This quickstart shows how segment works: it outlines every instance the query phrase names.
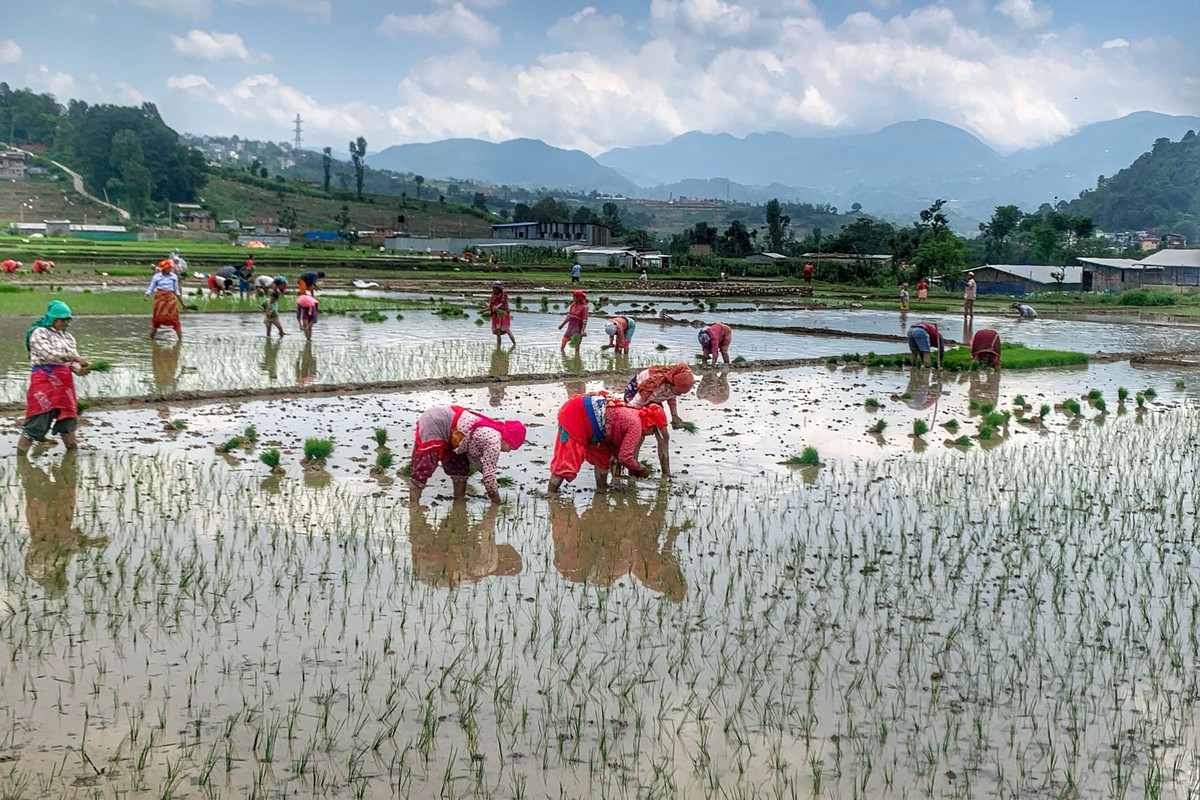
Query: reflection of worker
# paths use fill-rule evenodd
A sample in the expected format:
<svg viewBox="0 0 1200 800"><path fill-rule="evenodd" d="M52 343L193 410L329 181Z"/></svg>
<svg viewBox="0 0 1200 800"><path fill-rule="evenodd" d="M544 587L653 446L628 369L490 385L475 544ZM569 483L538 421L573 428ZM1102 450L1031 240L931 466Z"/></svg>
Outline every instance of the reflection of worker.
<svg viewBox="0 0 1200 800"><path fill-rule="evenodd" d="M297 386L308 386L312 384L317 374L317 363L311 341L307 341L297 361Z"/></svg>
<svg viewBox="0 0 1200 800"><path fill-rule="evenodd" d="M508 376L510 371L510 358L512 347L504 348L499 345L492 351L489 375L502 378ZM490 406L494 408L500 406L504 400L506 386L504 382L490 383L488 389Z"/></svg>
<svg viewBox="0 0 1200 800"><path fill-rule="evenodd" d="M425 508L417 504L410 505L409 539L414 572L420 580L433 586L451 588L478 581L490 576L514 576L519 574L523 566L522 556L511 544L496 544L495 527L499 506L489 505L479 522L471 525L466 500L456 500L434 526L427 520Z"/></svg>
<svg viewBox="0 0 1200 800"><path fill-rule="evenodd" d="M586 376L578 378L565 380L564 385L568 399L586 394L587 388ZM583 369L583 359L577 352L574 356L562 352L562 372L567 373L581 373Z"/></svg>
<svg viewBox="0 0 1200 800"><path fill-rule="evenodd" d="M687 589L686 580L674 551L675 538L687 525L667 527L667 492L659 491L650 505L641 504L633 492L612 496L597 495L589 508L579 515L573 502L552 500L550 506L555 568L571 582L602 586L612 585L628 574L645 586L675 602L681 602ZM659 542L665 528L665 538Z"/></svg>
<svg viewBox="0 0 1200 800"><path fill-rule="evenodd" d="M175 391L177 384L182 343L177 339L170 348L156 344L152 345L152 368L155 384L157 389L164 392Z"/></svg>
<svg viewBox="0 0 1200 800"><path fill-rule="evenodd" d="M909 374L907 390L908 397L905 401L906 405L916 410L922 410L933 406L940 396L942 388L940 381L935 379L931 373L919 370L912 370Z"/></svg>
<svg viewBox="0 0 1200 800"><path fill-rule="evenodd" d="M731 393L728 377L728 372L724 370L719 370L712 372L706 372L701 379L697 389L697 396L701 399L707 400L714 405L721 405L729 399Z"/></svg>
<svg viewBox="0 0 1200 800"><path fill-rule="evenodd" d="M969 375L968 398L982 405L989 404L994 407L999 404L1000 382L1001 373L997 370L971 371Z"/></svg>
<svg viewBox="0 0 1200 800"><path fill-rule="evenodd" d="M278 366L277 366L279 350L282 343L280 340L274 340L267 337L264 341L263 359L260 363L260 367L272 380L276 379L278 371Z"/></svg>
<svg viewBox="0 0 1200 800"><path fill-rule="evenodd" d="M72 526L75 509L78 473L76 452L71 451L66 453L58 467L52 468L49 474L22 457L18 459L18 472L25 494L26 516L30 537L30 542L25 561L26 573L51 596L61 596L68 587L67 570L73 557L87 547L101 546L108 542L106 538L88 538Z"/></svg>

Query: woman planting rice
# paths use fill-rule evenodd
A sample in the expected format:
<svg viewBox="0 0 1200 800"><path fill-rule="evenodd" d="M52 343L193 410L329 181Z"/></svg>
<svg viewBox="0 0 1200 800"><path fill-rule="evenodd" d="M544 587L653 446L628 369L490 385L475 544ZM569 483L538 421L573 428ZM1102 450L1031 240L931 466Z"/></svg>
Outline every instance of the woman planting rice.
<svg viewBox="0 0 1200 800"><path fill-rule="evenodd" d="M675 366L659 365L650 367L642 371L629 381L624 394L624 400L634 407L638 408L653 404L660 406L665 403L670 409L672 428L682 428L684 423L677 410L676 398L690 391L696 379L691 369L686 363L681 362Z"/></svg>
<svg viewBox="0 0 1200 800"><path fill-rule="evenodd" d="M710 357L714 366L716 365L719 352L725 364L730 364L728 349L732 336L731 326L723 323L715 323L697 332L698 340L702 350L703 362L706 366Z"/></svg>
<svg viewBox="0 0 1200 800"><path fill-rule="evenodd" d="M32 365L30 385L27 394L26 417L17 446L18 454L24 454L35 441L42 442L50 431L61 436L64 446L69 450L76 450L77 405L73 374L86 374L90 363L77 354L75 338L66 331L72 317L69 307L60 300L50 302L46 313L28 329L25 341Z"/></svg>
<svg viewBox="0 0 1200 800"><path fill-rule="evenodd" d="M411 502L417 502L428 480L440 464L453 483L454 499L465 497L467 478L472 467L481 473L486 492L493 504L500 504L497 463L500 453L519 448L525 441L527 428L519 421L497 421L471 410L456 406L435 406L422 413L417 422L411 461Z"/></svg>
<svg viewBox="0 0 1200 800"><path fill-rule="evenodd" d="M606 490L609 471L621 465L633 476L647 478L651 472L637 460L645 436L652 433L656 440L660 467L664 476L671 475L666 436L666 417L660 406L654 405L638 408L605 393L590 393L569 399L560 409L558 416L559 427L550 468L551 472L548 488L549 492L558 492L563 481L573 481L585 460L594 466L597 490Z"/></svg>
<svg viewBox="0 0 1200 800"><path fill-rule="evenodd" d="M562 323L558 326L560 330L566 328L562 338L560 351L564 351L569 342L577 349L580 347L582 337L586 335L586 329L589 313L586 294L581 290L576 289L573 293L573 300Z"/></svg>
<svg viewBox="0 0 1200 800"><path fill-rule="evenodd" d="M976 361L995 368L1001 368L1001 336L993 329L981 329L972 336L970 343L972 361Z"/></svg>
<svg viewBox="0 0 1200 800"><path fill-rule="evenodd" d="M318 316L318 300L310 294L301 294L296 301L296 314L300 329L304 333L306 340L311 341L312 331Z"/></svg>
<svg viewBox="0 0 1200 800"><path fill-rule="evenodd" d="M907 336L911 357L911 365L916 366L919 358L926 368L931 367L930 354L931 348L936 346L939 354L939 366L942 357L944 357L944 341L935 323L921 321L908 328Z"/></svg>
<svg viewBox="0 0 1200 800"><path fill-rule="evenodd" d="M517 344L515 338L511 331L511 314L508 298L502 282L493 282L491 295L489 299L489 310L491 318L491 329L496 338L496 346L500 348L502 335L507 335L513 345Z"/></svg>
<svg viewBox="0 0 1200 800"><path fill-rule="evenodd" d="M629 316L615 316L606 323L605 330L609 337L609 345L615 348L614 353L628 355L630 343L636 330L636 322Z"/></svg>
<svg viewBox="0 0 1200 800"><path fill-rule="evenodd" d="M179 309L181 294L179 279L170 260L162 260L158 266L158 270L152 277L144 296L144 300L153 295L153 301L150 338L155 339L159 327L169 327L174 330L178 339L182 339Z"/></svg>

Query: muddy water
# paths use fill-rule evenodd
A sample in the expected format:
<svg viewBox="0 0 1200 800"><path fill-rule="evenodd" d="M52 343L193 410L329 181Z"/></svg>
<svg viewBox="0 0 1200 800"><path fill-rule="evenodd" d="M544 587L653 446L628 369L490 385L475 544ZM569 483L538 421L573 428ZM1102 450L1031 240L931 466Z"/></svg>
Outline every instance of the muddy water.
<svg viewBox="0 0 1200 800"><path fill-rule="evenodd" d="M1197 663L1186 612L1200 567L1186 531L1195 525L1196 421L1185 409L1169 373L1110 365L927 389L898 373L813 369L709 378L702 393L723 403L685 397L680 409L701 431L671 438L677 478L596 498L586 476L561 500L541 497L557 405L579 387L570 385L265 402L86 415L78 464L42 452L31 467L0 460L0 504L12 533L0 539L0 730L0 791L20 796L117 795L187 794L310 796L901 796L1057 795L1071 782L1079 797L1185 796L1200 737L1193 706ZM521 418L531 425L529 444L502 457L507 504L490 510L475 483L466 505L452 504L442 475L411 508L402 479L372 477L373 427L386 427L401 459L416 415L428 404L453 401ZM912 419L954 414L971 431L969 400L1047 397L1154 384L1160 392L1155 411L1069 419L1057 412L1036 428L1014 424L997 447L945 448L934 436L924 453L906 435ZM212 446L251 423L283 456L285 475L272 477L251 451L218 458ZM301 439L329 435L337 445L324 473L298 467ZM817 444L826 466L806 474L773 463L806 444ZM878 415L892 422L881 443L865 429ZM186 431L167 433L165 418L187 419ZM862 408L867 395L885 404L878 413Z"/></svg>
<svg viewBox="0 0 1200 800"><path fill-rule="evenodd" d="M608 369L618 362L600 347L607 342L600 315L594 318L578 359L569 347L567 357L560 356L561 333L556 329L562 317L556 314L517 313L514 322L519 347L497 349L489 327L474 325L474 319L445 319L427 310L388 313L385 322L365 323L353 316L329 315L319 320L311 347L306 344L290 318L284 320L287 337L267 341L258 315L217 314L185 316L184 342L176 347L173 332L161 333L157 343L148 342L145 317L83 317L71 327L84 357L109 359L115 368L108 374L95 373L77 381L80 396L119 396L186 391L483 375L498 375ZM735 337L731 355L745 354L749 358L803 358L895 348L884 342L744 331ZM699 348L695 329L660 323L648 317L639 322L629 358L618 367L635 369L655 362L692 361ZM28 384L28 362L22 341L27 320L0 319L0 401L22 400Z"/></svg>
<svg viewBox="0 0 1200 800"><path fill-rule="evenodd" d="M858 309L854 310L769 310L732 314L726 321L735 326L739 323L777 327L819 327L851 334L862 333L903 335L911 324L923 320L936 322L946 335L957 340L968 341L972 330L990 328L998 331L1005 342L1020 342L1032 347L1100 352L1151 352L1200 347L1200 326L1158 326L1070 320L1042 319L1027 321L996 315L978 315L972 328L965 328L961 314L928 313L920 314ZM691 315L684 313L681 317L690 319Z"/></svg>

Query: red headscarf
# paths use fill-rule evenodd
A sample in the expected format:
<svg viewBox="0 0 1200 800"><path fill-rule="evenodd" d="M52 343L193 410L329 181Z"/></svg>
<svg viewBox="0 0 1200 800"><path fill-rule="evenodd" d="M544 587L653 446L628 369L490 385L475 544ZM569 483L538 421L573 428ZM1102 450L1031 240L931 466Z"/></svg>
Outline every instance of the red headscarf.
<svg viewBox="0 0 1200 800"><path fill-rule="evenodd" d="M646 435L652 428L666 429L668 421L666 415L661 406L656 404L652 404L638 409L641 423L642 433Z"/></svg>

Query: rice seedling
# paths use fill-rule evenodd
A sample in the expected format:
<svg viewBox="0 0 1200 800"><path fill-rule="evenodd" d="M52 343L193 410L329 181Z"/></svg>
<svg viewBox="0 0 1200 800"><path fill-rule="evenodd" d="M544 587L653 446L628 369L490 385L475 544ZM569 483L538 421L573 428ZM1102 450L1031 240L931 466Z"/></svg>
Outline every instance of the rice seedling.
<svg viewBox="0 0 1200 800"><path fill-rule="evenodd" d="M1044 420L1051 412L1051 406L1044 403L1040 405L1039 412L1039 416Z"/></svg>
<svg viewBox="0 0 1200 800"><path fill-rule="evenodd" d="M360 320L367 323L377 323L386 321L386 316L378 310L372 309L360 314Z"/></svg>
<svg viewBox="0 0 1200 800"><path fill-rule="evenodd" d="M809 446L805 446L801 454L790 456L778 463L783 465L792 466L817 466L821 464L819 454L815 447Z"/></svg>
<svg viewBox="0 0 1200 800"><path fill-rule="evenodd" d="M1024 395L1018 394L1013 399L1013 405L1017 407L1027 407L1028 404Z"/></svg>
<svg viewBox="0 0 1200 800"><path fill-rule="evenodd" d="M503 488L512 488L516 486L516 481L509 476L499 476L497 479L497 484Z"/></svg>
<svg viewBox="0 0 1200 800"><path fill-rule="evenodd" d="M1117 395L1119 404L1123 404L1129 399L1130 393L1127 388L1122 386L1117 389Z"/></svg>
<svg viewBox="0 0 1200 800"><path fill-rule="evenodd" d="M377 451L375 462L375 467L380 470L385 470L390 469L393 463L393 454L390 449L384 448Z"/></svg>
<svg viewBox="0 0 1200 800"><path fill-rule="evenodd" d="M1079 402L1073 398L1068 398L1063 401L1062 406L1064 410L1064 413L1074 416L1079 416L1082 412Z"/></svg>
<svg viewBox="0 0 1200 800"><path fill-rule="evenodd" d="M1100 390L1096 389L1091 389L1086 393L1086 398L1089 402L1093 402L1102 398L1103 394Z"/></svg>
<svg viewBox="0 0 1200 800"><path fill-rule="evenodd" d="M333 442L327 439L311 438L305 440L303 449L305 461L316 462L324 461L331 453L333 449Z"/></svg>
<svg viewBox="0 0 1200 800"><path fill-rule="evenodd" d="M679 428L685 432L692 434L698 433L698 426L693 422L689 420L686 420L679 423Z"/></svg>
<svg viewBox="0 0 1200 800"><path fill-rule="evenodd" d="M968 448L974 445L969 436L963 435L954 440L954 444L959 447Z"/></svg>
<svg viewBox="0 0 1200 800"><path fill-rule="evenodd" d="M1139 410L1144 410L1146 401L1146 396L1140 391L1135 397L1136 406L1137 406Z"/></svg>
<svg viewBox="0 0 1200 800"><path fill-rule="evenodd" d="M654 349L659 352L664 352L669 349L667 345L659 343L661 344L656 345Z"/></svg>
<svg viewBox="0 0 1200 800"><path fill-rule="evenodd" d="M886 420L882 418L878 418L869 428L869 432L877 434L882 434L886 428L888 424Z"/></svg>
<svg viewBox="0 0 1200 800"><path fill-rule="evenodd" d="M253 424L245 428L242 434L242 437L246 443L253 444L258 442L258 433L256 428Z"/></svg>
<svg viewBox="0 0 1200 800"><path fill-rule="evenodd" d="M912 425L913 436L917 437L921 437L929 432L929 427L927 422L921 418L915 418Z"/></svg>
<svg viewBox="0 0 1200 800"><path fill-rule="evenodd" d="M732 364L739 365L743 365L748 363L746 357L739 355L734 357L731 361Z"/></svg>
<svg viewBox="0 0 1200 800"><path fill-rule="evenodd" d="M1156 391L1153 387L1149 387L1144 389L1142 393L1147 399L1153 401L1158 396Z"/></svg>
<svg viewBox="0 0 1200 800"><path fill-rule="evenodd" d="M187 430L188 424L186 419L175 418L177 419L172 419L167 422L168 427L177 431Z"/></svg>
<svg viewBox="0 0 1200 800"><path fill-rule="evenodd" d="M1102 397L1092 401L1092 405L1098 412L1105 413L1107 409L1106 402Z"/></svg>
<svg viewBox="0 0 1200 800"><path fill-rule="evenodd" d="M259 453L259 459L263 464L272 469L279 467L281 455L277 448L272 448Z"/></svg>
<svg viewBox="0 0 1200 800"><path fill-rule="evenodd" d="M217 446L217 451L223 453L230 453L235 450L242 448L246 444L246 440L242 436L238 435L231 438Z"/></svg>
<svg viewBox="0 0 1200 800"><path fill-rule="evenodd" d="M881 406L881 405L878 399L874 397L868 397L864 402L864 406L868 411L878 410Z"/></svg>
<svg viewBox="0 0 1200 800"><path fill-rule="evenodd" d="M88 370L90 372L105 373L112 371L112 365L107 359L96 359L89 361Z"/></svg>
<svg viewBox="0 0 1200 800"><path fill-rule="evenodd" d="M388 432L385 428L379 427L381 428L375 428L373 434L374 439L379 447L383 447L386 446L388 439Z"/></svg>
<svg viewBox="0 0 1200 800"><path fill-rule="evenodd" d="M984 425L994 428L999 428L1007 426L1011 419L1011 412L1008 411L1000 412L991 411L986 414L983 421Z"/></svg>
<svg viewBox="0 0 1200 800"><path fill-rule="evenodd" d="M995 429L993 426L985 424L980 427L979 432L979 439L985 441L993 439L995 435Z"/></svg>
<svg viewBox="0 0 1200 800"><path fill-rule="evenodd" d="M946 422L942 424L948 431L952 433L956 432L959 428L960 424L956 419L951 419Z"/></svg>
<svg viewBox="0 0 1200 800"><path fill-rule="evenodd" d="M1182 380L1176 380L1174 385L1176 390L1183 391L1186 387L1186 383Z"/></svg>

